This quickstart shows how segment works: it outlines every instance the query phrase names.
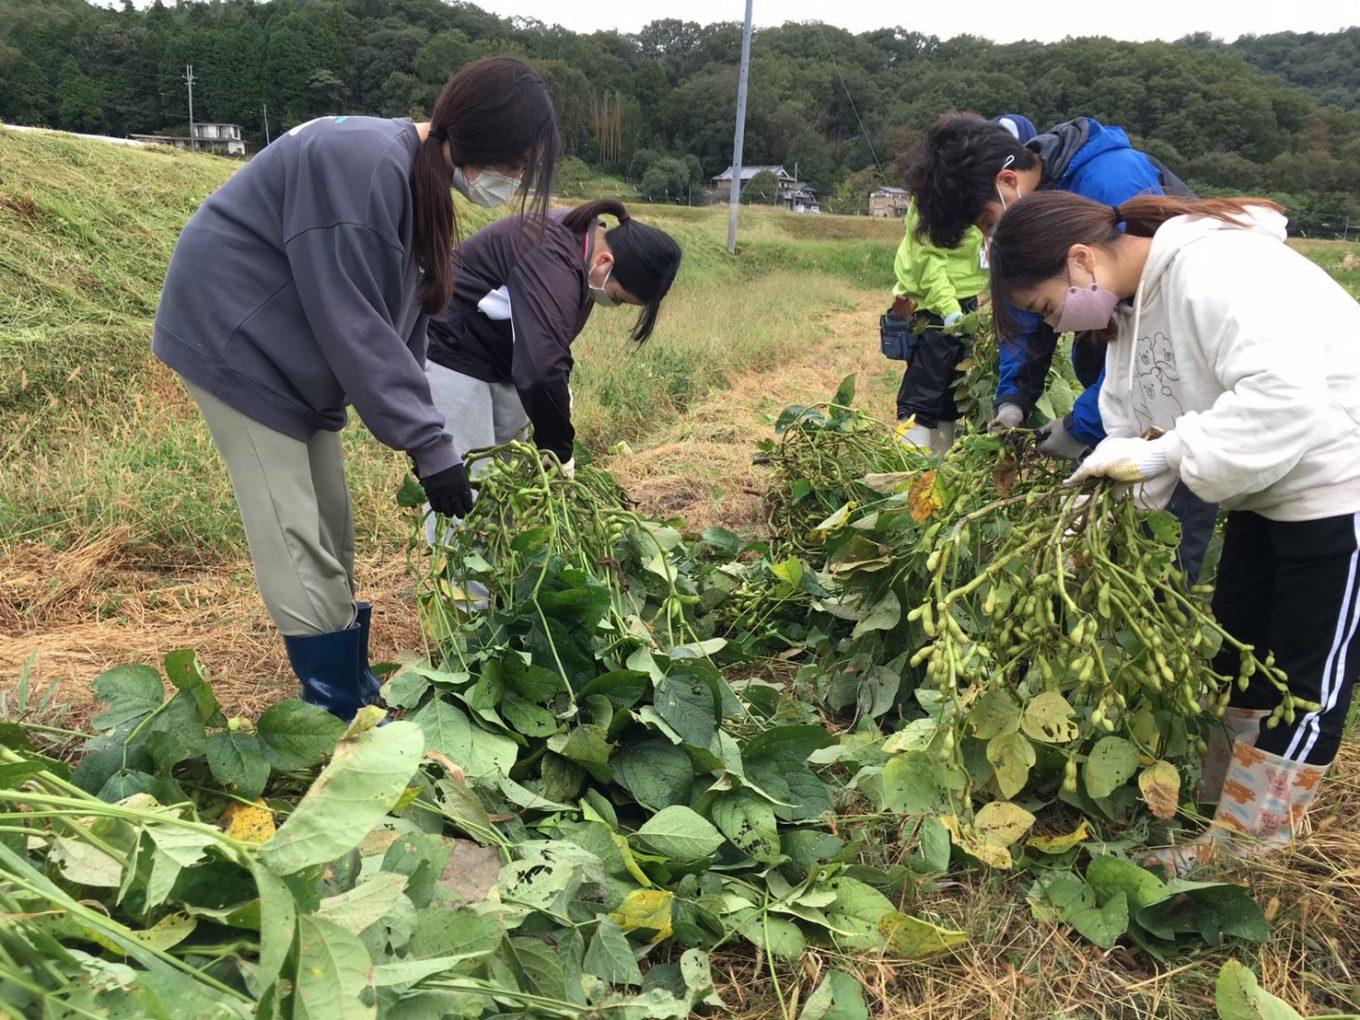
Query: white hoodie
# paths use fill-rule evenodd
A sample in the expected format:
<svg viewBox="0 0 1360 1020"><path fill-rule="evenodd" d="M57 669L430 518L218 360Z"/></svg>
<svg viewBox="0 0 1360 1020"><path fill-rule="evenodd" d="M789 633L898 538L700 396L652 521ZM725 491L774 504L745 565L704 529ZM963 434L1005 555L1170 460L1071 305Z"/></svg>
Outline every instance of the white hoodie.
<svg viewBox="0 0 1360 1020"><path fill-rule="evenodd" d="M1141 501L1163 506L1180 479L1201 499L1283 521L1313 520L1360 511L1360 306L1326 272L1285 245L1285 217L1257 207L1249 218L1233 225L1210 217L1175 217L1157 229L1132 307L1122 304L1115 318L1119 337L1108 346L1099 410L1109 436L1134 437L1155 426L1167 433L1170 471L1145 485Z"/></svg>

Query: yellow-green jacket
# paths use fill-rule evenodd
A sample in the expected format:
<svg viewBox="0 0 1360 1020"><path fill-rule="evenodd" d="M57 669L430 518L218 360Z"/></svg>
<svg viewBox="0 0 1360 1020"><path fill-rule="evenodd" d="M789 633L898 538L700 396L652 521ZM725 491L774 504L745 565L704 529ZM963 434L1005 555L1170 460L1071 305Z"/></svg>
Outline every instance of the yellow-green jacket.
<svg viewBox="0 0 1360 1020"><path fill-rule="evenodd" d="M968 227L959 246L951 250L938 248L927 242L919 241L914 234L919 220L914 198L909 205L905 225L905 236L896 254L894 295L914 299L918 310L930 312L942 318L961 311L960 300L976 296L986 290L989 284L989 272L984 263L984 236L976 226Z"/></svg>

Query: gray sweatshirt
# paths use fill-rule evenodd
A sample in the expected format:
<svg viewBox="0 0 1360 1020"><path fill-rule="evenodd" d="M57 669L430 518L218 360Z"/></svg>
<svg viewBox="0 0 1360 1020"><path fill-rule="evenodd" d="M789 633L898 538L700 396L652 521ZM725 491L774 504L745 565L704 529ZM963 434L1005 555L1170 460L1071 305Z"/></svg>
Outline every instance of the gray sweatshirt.
<svg viewBox="0 0 1360 1020"><path fill-rule="evenodd" d="M173 254L155 321L153 353L180 375L259 423L304 442L319 430L339 431L346 422L345 404L351 403L374 435L387 446L410 453L422 478L453 465L460 458L431 399L424 371L427 317L420 310L417 292L419 273L412 248L413 201L409 177L421 141L412 121L343 116L323 118L298 126L266 148L204 202L186 225Z"/></svg>

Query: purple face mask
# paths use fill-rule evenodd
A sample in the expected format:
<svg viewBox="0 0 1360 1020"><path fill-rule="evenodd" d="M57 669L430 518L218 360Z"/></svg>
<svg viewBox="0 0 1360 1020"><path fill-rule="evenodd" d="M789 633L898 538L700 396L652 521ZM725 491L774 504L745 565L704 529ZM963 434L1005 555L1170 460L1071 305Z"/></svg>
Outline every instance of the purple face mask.
<svg viewBox="0 0 1360 1020"><path fill-rule="evenodd" d="M1064 301L1052 315L1045 317L1045 321L1058 332L1073 332L1102 331L1108 327L1114 311L1120 300L1118 295L1102 288L1093 280L1089 287L1081 288L1070 286Z"/></svg>

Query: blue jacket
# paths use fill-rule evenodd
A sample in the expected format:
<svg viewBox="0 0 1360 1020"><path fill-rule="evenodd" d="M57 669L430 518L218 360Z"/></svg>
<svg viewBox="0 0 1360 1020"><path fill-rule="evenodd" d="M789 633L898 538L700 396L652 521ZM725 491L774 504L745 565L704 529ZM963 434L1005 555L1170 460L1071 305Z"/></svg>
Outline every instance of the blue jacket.
<svg viewBox="0 0 1360 1020"><path fill-rule="evenodd" d="M1038 153L1044 165L1040 188L1068 191L1113 206L1139 194L1163 194L1167 188L1177 192L1185 186L1143 153L1133 149L1123 128L1105 126L1090 118L1084 117L1060 124L1030 141L1026 147ZM1017 316L1026 324L1018 335L1003 338L1000 345L1000 375L995 403L1016 403L1028 413L1042 394L1058 336L1036 313L1021 313ZM1085 358L1079 359L1073 351L1079 379L1087 388L1076 402L1067 425L1073 437L1092 445L1105 437L1097 406L1102 372L1092 377Z"/></svg>

